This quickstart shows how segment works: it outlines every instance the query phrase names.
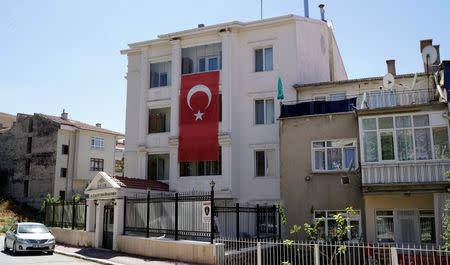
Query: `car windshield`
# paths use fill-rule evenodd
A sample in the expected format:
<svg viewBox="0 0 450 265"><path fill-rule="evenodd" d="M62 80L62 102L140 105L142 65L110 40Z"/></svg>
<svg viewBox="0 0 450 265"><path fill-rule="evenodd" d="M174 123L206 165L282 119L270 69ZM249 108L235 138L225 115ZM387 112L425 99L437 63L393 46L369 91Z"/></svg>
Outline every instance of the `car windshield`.
<svg viewBox="0 0 450 265"><path fill-rule="evenodd" d="M40 224L22 224L18 226L18 232L21 233L47 233L49 232L47 228L44 225Z"/></svg>

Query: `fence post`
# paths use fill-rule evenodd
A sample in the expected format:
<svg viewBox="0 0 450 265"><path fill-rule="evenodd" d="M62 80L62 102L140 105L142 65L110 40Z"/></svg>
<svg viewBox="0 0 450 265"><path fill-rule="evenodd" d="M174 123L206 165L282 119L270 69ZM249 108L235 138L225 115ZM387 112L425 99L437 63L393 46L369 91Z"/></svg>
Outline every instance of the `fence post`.
<svg viewBox="0 0 450 265"><path fill-rule="evenodd" d="M87 201L85 198L84 203L84 231L87 231Z"/></svg>
<svg viewBox="0 0 450 265"><path fill-rule="evenodd" d="M61 203L61 209L62 207L61 212L62 210L61 215L61 228L62 228L65 226L63 225L64 221L64 200L62 200Z"/></svg>
<svg viewBox="0 0 450 265"><path fill-rule="evenodd" d="M320 257L319 244L314 244L314 265L320 265Z"/></svg>
<svg viewBox="0 0 450 265"><path fill-rule="evenodd" d="M262 263L261 245L261 242L258 241L257 244L257 265L261 265Z"/></svg>
<svg viewBox="0 0 450 265"><path fill-rule="evenodd" d="M256 206L256 234L258 241L260 238L260 225L259 214L260 210L259 205L258 203Z"/></svg>
<svg viewBox="0 0 450 265"><path fill-rule="evenodd" d="M236 238L239 239L240 233L240 219L239 221L240 216L239 216L240 214L239 203L236 203Z"/></svg>
<svg viewBox="0 0 450 265"><path fill-rule="evenodd" d="M397 249L395 247L391 247L390 249L391 259L391 265L398 265L398 258Z"/></svg>
<svg viewBox="0 0 450 265"><path fill-rule="evenodd" d="M273 205L272 210L272 216L273 220L272 224L273 230L273 238L275 241L277 232L276 229L276 207L277 206Z"/></svg>
<svg viewBox="0 0 450 265"><path fill-rule="evenodd" d="M76 213L75 208L75 198L73 198L72 203L72 230L76 229L75 228L75 223L76 217L75 219L76 215L75 217Z"/></svg>
<svg viewBox="0 0 450 265"><path fill-rule="evenodd" d="M55 202L52 202L52 227L55 227Z"/></svg>
<svg viewBox="0 0 450 265"><path fill-rule="evenodd" d="M211 232L210 237L210 243L213 244L214 242L214 214L215 210L214 203L214 188L215 184L214 181L212 181L210 182L211 190L211 210L210 227Z"/></svg>
<svg viewBox="0 0 450 265"><path fill-rule="evenodd" d="M147 212L146 229L146 236L148 239L149 235L149 230L150 214L150 191L148 191L147 194Z"/></svg>
<svg viewBox="0 0 450 265"><path fill-rule="evenodd" d="M178 204L179 200L179 194L177 193L175 193L175 225L174 223L175 227L175 240L178 240L178 229L179 213L179 208Z"/></svg>
<svg viewBox="0 0 450 265"><path fill-rule="evenodd" d="M123 221L123 235L126 235L126 218L127 198L128 197L124 196L124 206Z"/></svg>

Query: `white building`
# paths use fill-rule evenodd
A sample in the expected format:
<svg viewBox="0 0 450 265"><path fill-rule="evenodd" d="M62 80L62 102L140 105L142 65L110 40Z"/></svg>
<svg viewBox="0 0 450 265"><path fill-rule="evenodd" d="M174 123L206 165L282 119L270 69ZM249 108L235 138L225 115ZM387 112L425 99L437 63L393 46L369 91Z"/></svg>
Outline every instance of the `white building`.
<svg viewBox="0 0 450 265"><path fill-rule="evenodd" d="M296 91L291 87L295 84L343 80L348 78L331 27L324 21L292 15L278 17L243 23L236 21L210 26L201 25L197 28L161 35L157 39L129 44L129 48L120 52L128 56L126 125L125 162L125 176L146 179L155 179L168 183L171 191L186 192L194 190L208 191L210 179L216 182L215 191L219 196L233 198L240 202L268 203L280 200L279 157L279 133L278 122L280 102L277 98L277 79L282 78L285 101L296 100ZM221 114L219 120L219 132L220 162L178 163L179 110L180 77L184 74L220 70Z"/></svg>

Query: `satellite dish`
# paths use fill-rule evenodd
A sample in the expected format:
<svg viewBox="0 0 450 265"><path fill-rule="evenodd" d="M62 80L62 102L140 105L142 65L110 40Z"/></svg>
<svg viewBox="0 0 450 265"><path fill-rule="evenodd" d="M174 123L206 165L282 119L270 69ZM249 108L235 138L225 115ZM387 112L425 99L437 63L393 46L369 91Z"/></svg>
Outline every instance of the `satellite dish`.
<svg viewBox="0 0 450 265"><path fill-rule="evenodd" d="M386 74L383 78L383 87L387 89L392 89L394 85L395 82L394 77L391 73Z"/></svg>
<svg viewBox="0 0 450 265"><path fill-rule="evenodd" d="M422 51L422 57L424 64L429 65L433 64L436 62L437 58L437 49L430 45L428 46L426 46Z"/></svg>

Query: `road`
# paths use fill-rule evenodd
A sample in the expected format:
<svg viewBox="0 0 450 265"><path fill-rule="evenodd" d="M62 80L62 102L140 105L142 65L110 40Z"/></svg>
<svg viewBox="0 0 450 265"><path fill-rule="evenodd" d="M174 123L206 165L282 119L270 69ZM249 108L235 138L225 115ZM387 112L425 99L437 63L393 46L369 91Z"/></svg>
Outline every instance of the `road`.
<svg viewBox="0 0 450 265"><path fill-rule="evenodd" d="M94 263L75 258L62 255L56 253L53 255L48 255L44 253L31 253L19 254L18 256L14 256L9 252L4 253L4 246L3 248L4 240L4 236L0 236L0 264L5 265L10 265L15 264L19 265L32 264L44 264L55 265L59 264L63 265L82 265L80 264L86 265L90 264L93 265L98 263Z"/></svg>

